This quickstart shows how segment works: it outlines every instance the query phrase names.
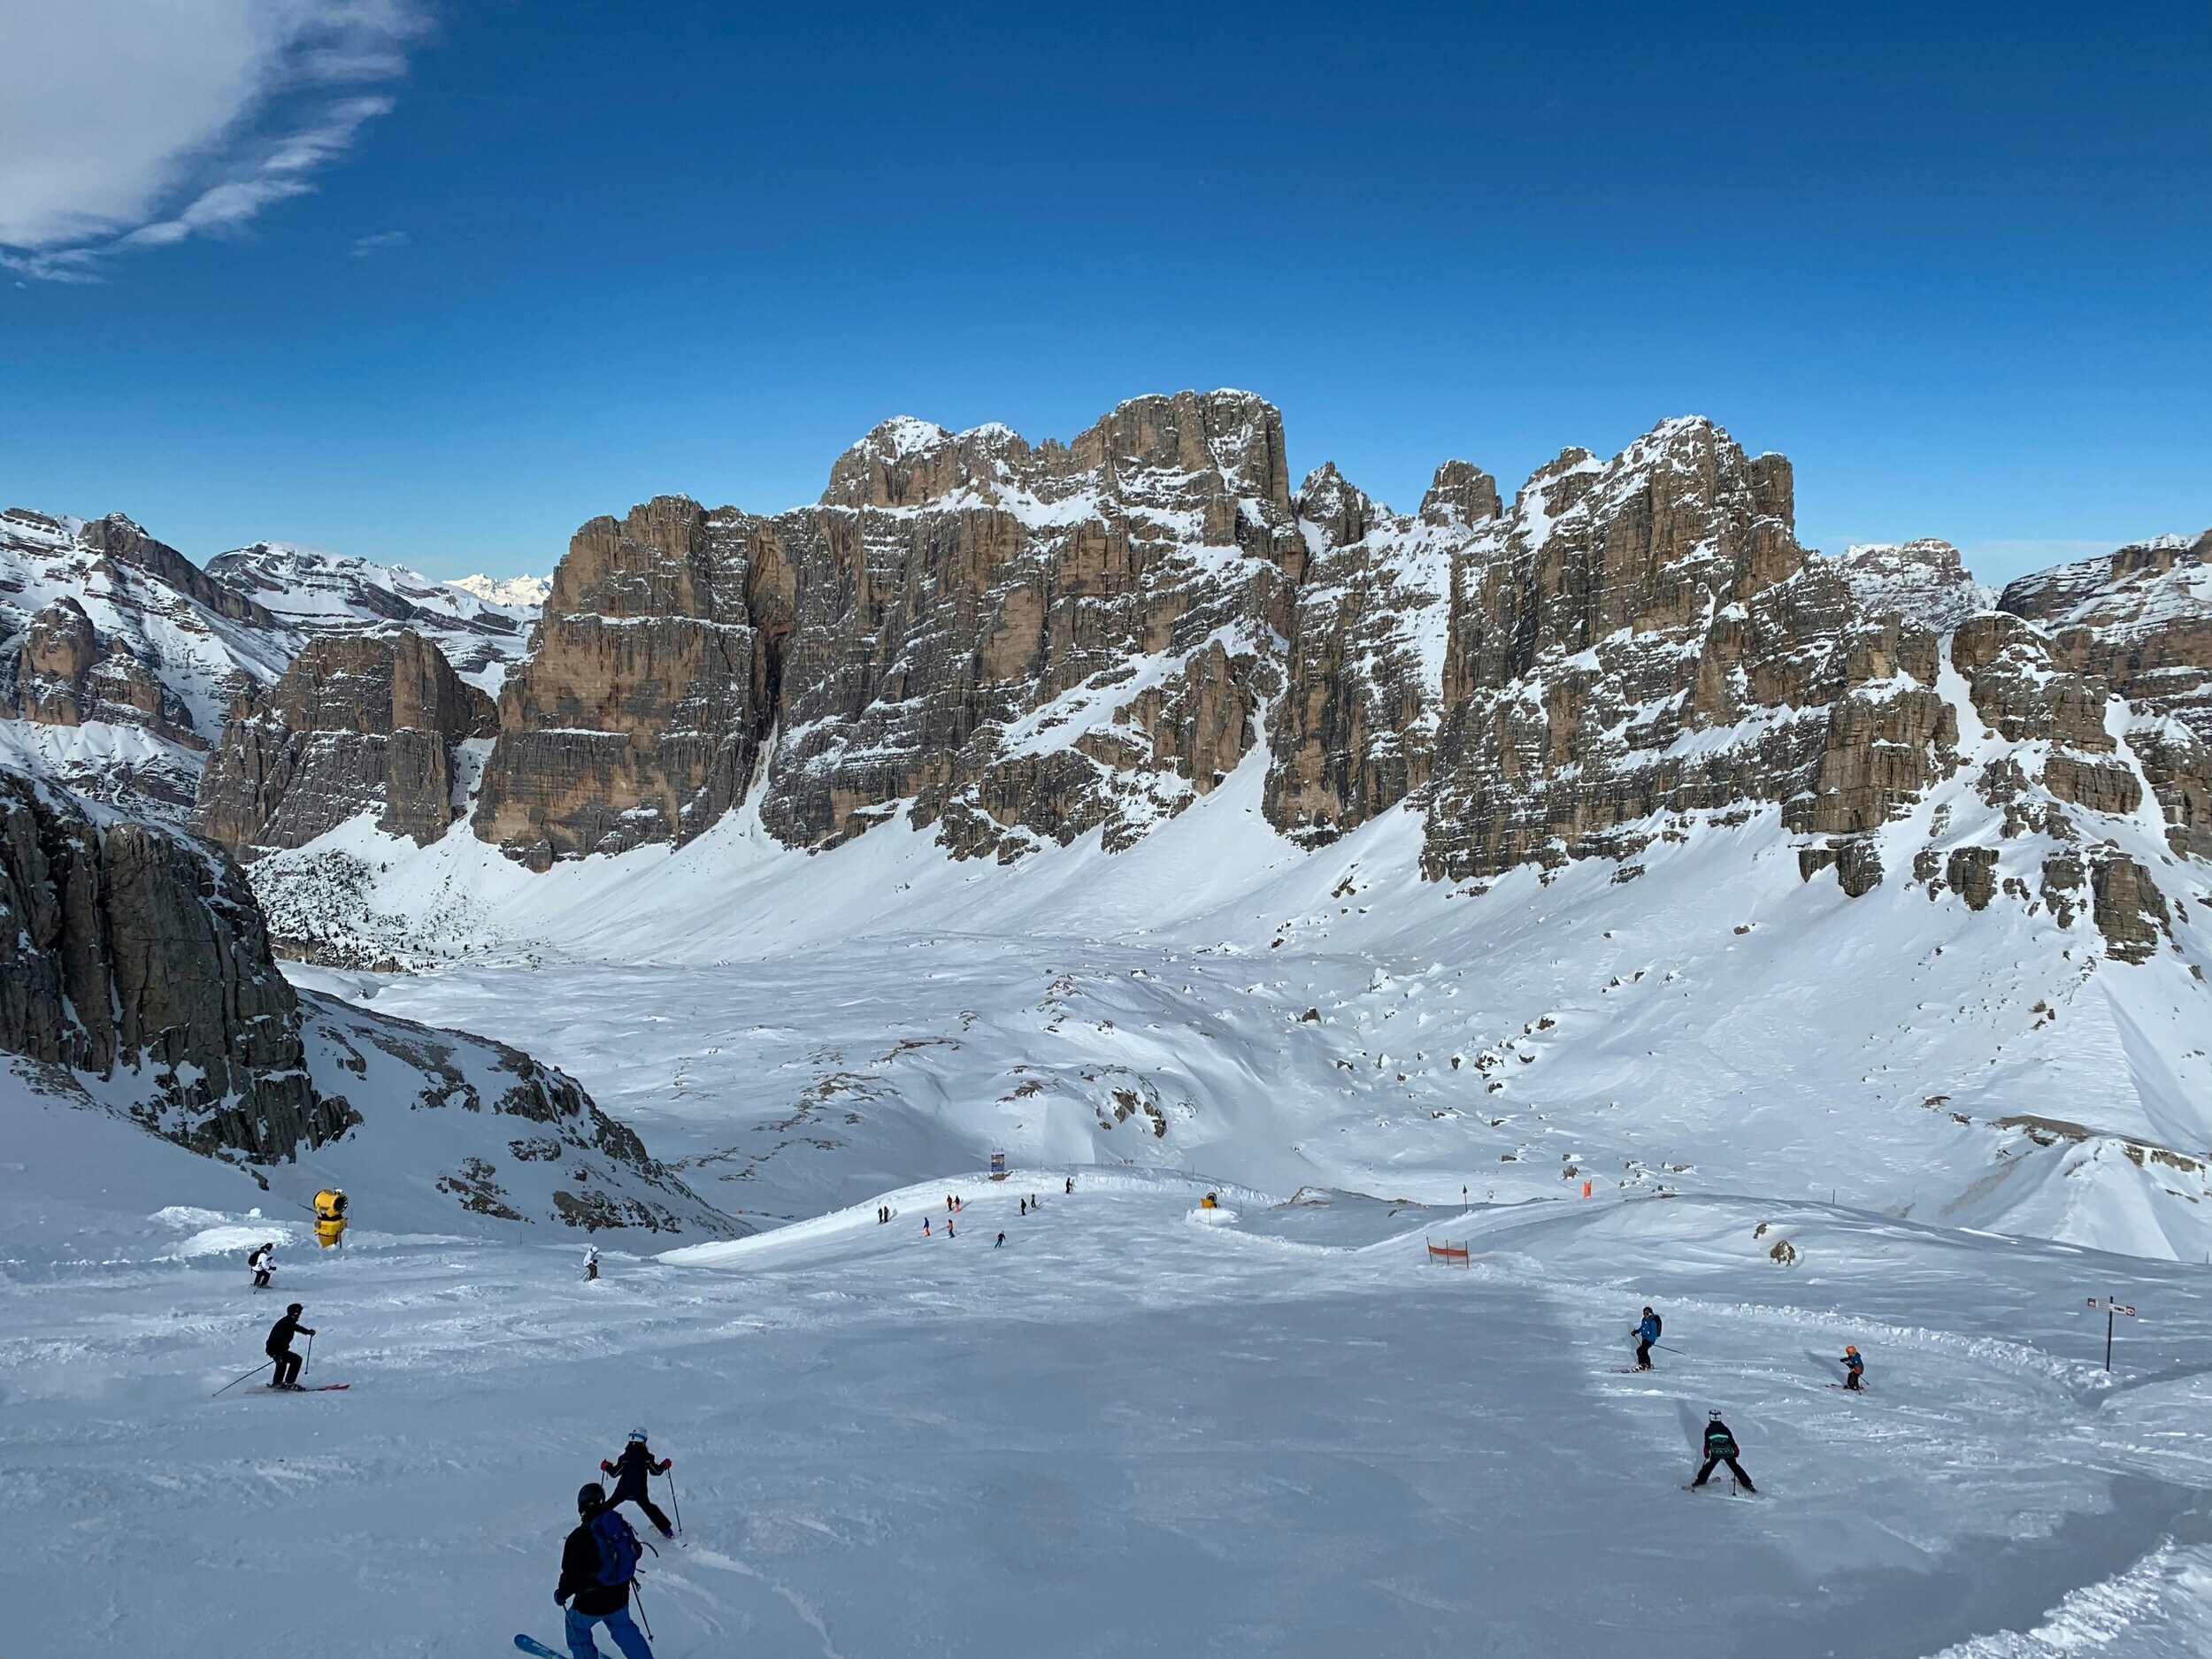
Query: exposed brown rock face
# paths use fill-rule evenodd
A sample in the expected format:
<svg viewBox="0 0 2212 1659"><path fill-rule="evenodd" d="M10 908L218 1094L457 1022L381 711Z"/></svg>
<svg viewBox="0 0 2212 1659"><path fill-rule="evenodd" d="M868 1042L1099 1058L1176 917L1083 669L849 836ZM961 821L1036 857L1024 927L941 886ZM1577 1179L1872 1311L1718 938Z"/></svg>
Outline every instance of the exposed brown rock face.
<svg viewBox="0 0 2212 1659"><path fill-rule="evenodd" d="M686 497L657 497L619 521L602 517L580 529L554 576L533 657L502 687L500 728L474 820L476 833L542 869L555 858L689 839L714 822L742 794L766 732L768 654L758 640L747 593L754 580L745 541L753 521L729 510L710 515Z"/></svg>
<svg viewBox="0 0 2212 1659"><path fill-rule="evenodd" d="M2040 632L2008 614L1985 613L1969 618L1952 637L1953 663L1969 680L1976 710L1989 726L2011 742L2048 742L2052 747L2040 781L2055 796L2097 811L2131 813L2141 801L2141 784L2122 757L2105 722L2110 688L2101 676L2066 672L2055 663L2049 641Z"/></svg>
<svg viewBox="0 0 2212 1659"><path fill-rule="evenodd" d="M345 1131L350 1115L316 1095L303 1068L294 992L273 963L259 912L239 870L219 852L168 829L127 821L99 827L61 797L3 772L0 778L0 1043L1 1047L81 1072L113 1078L119 1069L136 1071L148 1093L133 1109L159 1133L201 1151L232 1150L258 1159L282 1157Z"/></svg>
<svg viewBox="0 0 2212 1659"><path fill-rule="evenodd" d="M458 679L436 648L409 630L312 639L267 694L243 700L201 780L197 825L242 858L304 843L367 810L380 812L380 827L425 845L442 835L453 819L457 757L465 741L493 735L497 717L488 696Z"/></svg>
<svg viewBox="0 0 2212 1659"><path fill-rule="evenodd" d="M64 595L33 615L24 632L15 672L15 716L41 724L76 727L93 720L142 726L166 739L196 749L207 746L193 727L191 712L168 687L119 640L103 640L81 604Z"/></svg>
<svg viewBox="0 0 2212 1659"><path fill-rule="evenodd" d="M1440 467L1416 519L1402 518L1375 503L1328 465L1308 477L1294 503L1312 553L1291 630L1283 698L1278 705L1265 803L1269 821L1302 844L1319 845L1399 802L1426 782L1432 764L1454 559L1499 515L1495 481L1464 462Z"/></svg>
<svg viewBox="0 0 2212 1659"><path fill-rule="evenodd" d="M2109 954L2119 960L2138 964L2148 960L2170 930L2170 919L2166 902L2147 872L2131 856L2116 851L2102 849L2092 858L2090 869L2095 924L2106 938Z"/></svg>
<svg viewBox="0 0 2212 1659"><path fill-rule="evenodd" d="M1508 516L1455 557L1443 693L1447 718L1430 803L1427 862L1432 873L1454 878L1494 874L1524 861L1632 853L1640 843L1635 824L1660 813L1790 797L1809 784L1824 750L1826 705L1843 691L1848 593L1831 565L1809 560L1793 538L1791 473L1780 456L1751 458L1709 421L1669 421L1609 464L1573 449L1532 476Z"/></svg>
<svg viewBox="0 0 2212 1659"><path fill-rule="evenodd" d="M1256 712L1280 673L1263 648L1288 625L1291 592L1309 557L1287 495L1279 418L1245 393L1135 399L1069 443L1032 446L1001 426L956 435L913 421L888 421L838 461L820 505L765 518L668 498L583 531L556 576L535 657L503 695L502 733L475 820L479 834L533 862L695 835L727 810L749 783L772 727L780 734L759 803L763 823L791 845L832 845L904 803L958 855L1008 855L1100 828L1114 847L1215 786L1257 740Z"/></svg>
<svg viewBox="0 0 2212 1659"><path fill-rule="evenodd" d="M2053 659L2073 673L2099 676L2129 701L2135 717L2126 735L2167 817L2169 845L2184 856L2212 857L2212 530L2192 541L2170 536L2123 548L2107 557L2070 565L2020 579L2004 588L2001 608L2037 624L2051 635Z"/></svg>

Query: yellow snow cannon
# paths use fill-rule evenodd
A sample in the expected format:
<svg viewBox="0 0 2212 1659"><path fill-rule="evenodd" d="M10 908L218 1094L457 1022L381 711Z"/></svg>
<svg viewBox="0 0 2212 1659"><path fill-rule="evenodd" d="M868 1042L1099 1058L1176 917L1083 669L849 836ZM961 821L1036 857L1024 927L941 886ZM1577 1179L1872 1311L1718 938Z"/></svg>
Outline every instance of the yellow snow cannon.
<svg viewBox="0 0 2212 1659"><path fill-rule="evenodd" d="M326 1248L341 1245L347 1224L347 1197L342 1189L325 1189L315 1195L316 1235L319 1245Z"/></svg>

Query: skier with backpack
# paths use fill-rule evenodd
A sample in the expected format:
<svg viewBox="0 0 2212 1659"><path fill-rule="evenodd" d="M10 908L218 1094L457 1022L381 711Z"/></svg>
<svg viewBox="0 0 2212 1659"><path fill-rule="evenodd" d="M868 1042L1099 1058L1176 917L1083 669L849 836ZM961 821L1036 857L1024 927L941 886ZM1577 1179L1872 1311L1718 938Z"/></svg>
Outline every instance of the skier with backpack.
<svg viewBox="0 0 2212 1659"><path fill-rule="evenodd" d="M275 1363L274 1379L271 1386L278 1390L298 1390L297 1379L303 1363L301 1356L292 1351L290 1345L295 1335L303 1333L311 1338L316 1333L313 1328L301 1325L302 1303L288 1304L287 1314L272 1326L265 1344L265 1351Z"/></svg>
<svg viewBox="0 0 2212 1659"><path fill-rule="evenodd" d="M582 1276L587 1282L595 1281L599 1278L600 1256L595 1246L588 1245L584 1257Z"/></svg>
<svg viewBox="0 0 2212 1659"><path fill-rule="evenodd" d="M1740 1452L1735 1440L1718 1410L1712 1410L1703 1437L1705 1460L1692 1485L1693 1488L1703 1488L1716 1466L1724 1461L1737 1482L1746 1492L1755 1494L1757 1489L1739 1462Z"/></svg>
<svg viewBox="0 0 2212 1659"><path fill-rule="evenodd" d="M1842 1386L1850 1391L1861 1391L1864 1363L1855 1346L1847 1344L1840 1362L1845 1368L1846 1375Z"/></svg>
<svg viewBox="0 0 2212 1659"><path fill-rule="evenodd" d="M256 1289L263 1289L270 1287L274 1267L273 1241L262 1243L249 1255L249 1263L252 1277L252 1286Z"/></svg>
<svg viewBox="0 0 2212 1659"><path fill-rule="evenodd" d="M631 1431L626 1446L617 1460L602 1462L601 1470L616 1479L616 1490L607 1507L611 1509L626 1501L635 1503L665 1539L674 1536L666 1515L651 1501L649 1489L649 1475L665 1474L672 1468L672 1460L664 1459L656 1463L648 1445L647 1432L641 1427Z"/></svg>
<svg viewBox="0 0 2212 1659"><path fill-rule="evenodd" d="M565 1609L565 1636L572 1659L604 1659L594 1640L594 1626L603 1623L624 1659L653 1659L647 1640L630 1617L628 1605L641 1551L634 1530L608 1501L601 1485L591 1482L579 1490L577 1501L580 1521L565 1543L560 1577L553 1599Z"/></svg>
<svg viewBox="0 0 2212 1659"><path fill-rule="evenodd" d="M1637 1344L1636 1370L1652 1370L1651 1349L1663 1333L1663 1322L1651 1307L1646 1306L1642 1310L1642 1318L1633 1333Z"/></svg>

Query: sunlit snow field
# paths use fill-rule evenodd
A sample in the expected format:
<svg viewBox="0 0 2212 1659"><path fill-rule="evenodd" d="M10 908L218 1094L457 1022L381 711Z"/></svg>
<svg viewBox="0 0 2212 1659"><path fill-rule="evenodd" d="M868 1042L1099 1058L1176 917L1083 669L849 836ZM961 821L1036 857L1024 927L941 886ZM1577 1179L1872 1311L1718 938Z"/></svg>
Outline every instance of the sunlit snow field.
<svg viewBox="0 0 2212 1659"><path fill-rule="evenodd" d="M908 1190L787 1231L650 1258L610 1250L604 1279L583 1283L572 1248L357 1233L343 1252L319 1254L287 1223L279 1298L245 1290L243 1241L277 1228L217 1203L233 1178L149 1141L110 1163L111 1187L88 1203L56 1200L33 1159L0 1171L10 1265L0 1310L1 1441L14 1499L0 1520L12 1653L457 1655L502 1652L517 1630L558 1636L551 1591L575 1486L639 1424L671 1457L686 1536L648 1564L643 1597L660 1655L1404 1654L1899 1655L2200 1654L2212 1640L2212 1524L2197 1489L2212 1476L2212 1278L2048 1244L1965 1240L1860 1213L1726 1200L1645 1198L1456 1211L1317 1194L1297 1205L1235 1188L1209 1225L1185 1177L1052 1168ZM263 1323L295 1296L319 1333L308 1380L353 1384L333 1394L209 1394L256 1359ZM1763 1495L1685 1492L1695 1431L1724 1409ZM2109 1386L2085 1294L2124 1286L2142 1310ZM1625 1374L1624 1331L1647 1300L1667 1316L1657 1371ZM1864 1398L1830 1386L1846 1340L1870 1359ZM1470 1266L1431 1266L1428 1238L1469 1240ZM1765 1254L1778 1235L1801 1253L1786 1271ZM944 1194L964 1200L947 1238Z"/></svg>
<svg viewBox="0 0 2212 1659"><path fill-rule="evenodd" d="M294 1191L319 1166L279 1171L274 1194L108 1118L0 1089L0 1462L19 1500L0 1515L6 1654L483 1655L560 1630L551 1591L576 1487L637 1424L672 1457L687 1534L642 1579L659 1655L2178 1655L2212 1652L2212 1227L2205 1175L2146 1149L2212 1144L2202 927L2178 906L2174 948L2139 967L2095 961L2088 935L2005 905L1978 915L1895 881L1857 901L1800 873L1772 812L1655 842L1632 879L1604 860L1509 875L1484 892L1420 880L1417 823L1396 812L1310 856L1265 832L1254 767L1124 855L1081 843L1006 867L959 864L902 825L818 857L769 847L743 813L691 844L529 874L457 832L422 852L357 826L254 872L279 931L315 924L405 957L410 973L296 967L296 979L393 1013L510 1041L571 1073L711 1203L769 1230L733 1243L602 1233L607 1276L584 1284L577 1237L377 1199L424 1186L405 1122L372 1118L341 1146L357 1222L343 1253L314 1252ZM296 1295L319 1332L309 1379L353 1385L323 1396L212 1390L256 1363L265 1325ZM1710 1409L1726 1412L1762 1495L1681 1490ZM1656 1373L1626 1374L1625 1333L1646 1302L1667 1318ZM281 1238L280 1298L247 1290L244 1248ZM2094 1296L2135 1304L2108 1380ZM1845 1341L1869 1356L1869 1394L1833 1388ZM1885 862L1903 871L1929 822L1904 822ZM1427 1239L1466 1240L1469 1266L1432 1266Z"/></svg>

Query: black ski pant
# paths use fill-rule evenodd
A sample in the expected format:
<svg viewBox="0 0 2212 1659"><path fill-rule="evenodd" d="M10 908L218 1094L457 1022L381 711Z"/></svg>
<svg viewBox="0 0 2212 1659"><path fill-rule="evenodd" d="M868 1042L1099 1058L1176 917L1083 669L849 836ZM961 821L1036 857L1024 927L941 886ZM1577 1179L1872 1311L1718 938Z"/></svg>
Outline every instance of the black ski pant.
<svg viewBox="0 0 2212 1659"><path fill-rule="evenodd" d="M303 1364L302 1356L288 1349L281 1354L273 1356L275 1360L274 1386L288 1387L296 1385Z"/></svg>
<svg viewBox="0 0 2212 1659"><path fill-rule="evenodd" d="M1650 1355L1652 1344L1650 1340L1640 1340L1637 1348L1637 1362L1639 1369L1651 1369Z"/></svg>
<svg viewBox="0 0 2212 1659"><path fill-rule="evenodd" d="M1704 1486L1716 1467L1724 1462L1736 1480L1747 1491L1756 1492L1755 1486L1745 1472L1735 1456L1723 1456L1717 1455L1707 1458L1693 1484L1694 1487Z"/></svg>
<svg viewBox="0 0 2212 1659"><path fill-rule="evenodd" d="M1847 1389L1854 1391L1860 1391L1862 1386L1860 1374L1856 1372L1848 1372L1843 1386Z"/></svg>
<svg viewBox="0 0 2212 1659"><path fill-rule="evenodd" d="M645 1486L641 1484L619 1486L611 1502L615 1505L627 1501L634 1503L664 1536L672 1532L671 1523L662 1509L652 1502Z"/></svg>

